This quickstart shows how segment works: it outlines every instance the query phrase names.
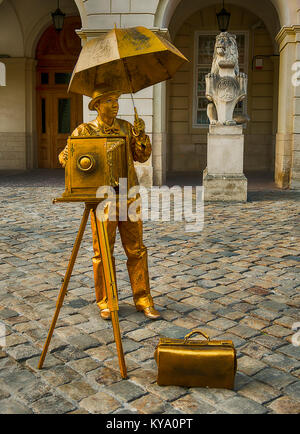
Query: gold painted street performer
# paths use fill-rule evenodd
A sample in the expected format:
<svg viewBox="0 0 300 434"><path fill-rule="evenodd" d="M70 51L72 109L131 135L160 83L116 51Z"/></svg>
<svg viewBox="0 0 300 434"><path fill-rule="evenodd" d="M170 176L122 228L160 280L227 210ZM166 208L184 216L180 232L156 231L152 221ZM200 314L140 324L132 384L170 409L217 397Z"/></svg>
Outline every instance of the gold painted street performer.
<svg viewBox="0 0 300 434"><path fill-rule="evenodd" d="M117 227L118 227L124 249L127 256L127 266L132 289L134 302L138 311L143 311L146 317L152 319L159 319L160 313L155 309L150 290L148 270L147 250L143 243L143 232L141 219L137 221L131 221L129 217L125 222L119 219L118 192L119 178L128 178L128 189L138 184L137 177L134 166L134 161L146 162L151 154L151 145L149 137L145 133L145 126L144 121L136 116L133 127L129 122L116 118L119 108L118 99L122 93L117 91L104 91L99 88L94 91L92 99L89 104L89 109L98 111L98 117L91 122L82 124L76 128L72 134L73 137L106 136L126 136L126 153L124 147L120 147L115 153L111 173L112 183L117 194L117 210L115 219L107 219L106 224L108 237L114 269L116 264L113 255ZM95 285L96 301L100 309L100 314L103 319L110 319L111 315L108 308L103 269L98 245L96 228L94 219L91 214L91 222L93 238L93 246L94 250L93 265ZM68 145L59 155L60 164L65 167L68 157Z"/></svg>

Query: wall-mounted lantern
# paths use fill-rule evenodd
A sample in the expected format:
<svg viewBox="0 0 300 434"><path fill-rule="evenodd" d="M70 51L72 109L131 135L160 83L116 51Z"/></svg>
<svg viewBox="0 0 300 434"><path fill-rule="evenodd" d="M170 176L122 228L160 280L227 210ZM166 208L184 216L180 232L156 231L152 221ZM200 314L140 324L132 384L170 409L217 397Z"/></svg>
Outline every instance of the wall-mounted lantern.
<svg viewBox="0 0 300 434"><path fill-rule="evenodd" d="M57 8L55 12L51 14L52 18L53 24L55 28L58 32L62 30L63 28L64 21L65 15L60 9L59 6L59 0L58 0L58 4Z"/></svg>
<svg viewBox="0 0 300 434"><path fill-rule="evenodd" d="M224 0L223 1L223 6L222 10L218 13L216 14L218 23L219 30L222 32L227 32L227 29L228 31L230 21L231 13L226 10L224 6Z"/></svg>

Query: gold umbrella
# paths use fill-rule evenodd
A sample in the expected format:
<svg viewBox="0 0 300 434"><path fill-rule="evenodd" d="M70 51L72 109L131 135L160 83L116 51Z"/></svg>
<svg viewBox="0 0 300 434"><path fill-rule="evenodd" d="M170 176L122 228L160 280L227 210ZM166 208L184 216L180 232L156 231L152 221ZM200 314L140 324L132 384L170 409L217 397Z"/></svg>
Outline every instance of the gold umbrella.
<svg viewBox="0 0 300 434"><path fill-rule="evenodd" d="M178 49L166 39L159 34L141 26L121 29L115 28L101 37L90 40L83 47L72 75L68 90L91 97L95 88L105 89L105 91L118 90L124 93L133 93L152 85L171 78L183 63L188 61Z"/></svg>

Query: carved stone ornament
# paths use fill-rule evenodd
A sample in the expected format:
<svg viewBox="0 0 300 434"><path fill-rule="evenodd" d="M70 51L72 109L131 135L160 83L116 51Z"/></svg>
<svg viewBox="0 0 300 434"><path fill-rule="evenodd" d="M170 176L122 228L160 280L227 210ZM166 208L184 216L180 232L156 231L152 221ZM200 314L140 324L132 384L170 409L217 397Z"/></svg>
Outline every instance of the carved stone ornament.
<svg viewBox="0 0 300 434"><path fill-rule="evenodd" d="M212 68L210 73L206 75L206 97L210 102L207 108L207 112L210 124L233 125L245 123L250 119L246 114L240 115L233 118L233 113L237 103L246 98L247 92L247 85L248 79L247 74L239 72L238 57L238 50L236 40L236 36L227 32L222 32L216 38Z"/></svg>

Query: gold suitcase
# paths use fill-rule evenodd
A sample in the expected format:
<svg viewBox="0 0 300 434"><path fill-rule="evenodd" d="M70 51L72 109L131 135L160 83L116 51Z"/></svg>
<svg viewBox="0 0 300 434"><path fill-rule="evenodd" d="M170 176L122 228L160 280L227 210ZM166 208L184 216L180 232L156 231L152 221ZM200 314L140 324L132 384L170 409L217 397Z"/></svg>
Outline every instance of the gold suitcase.
<svg viewBox="0 0 300 434"><path fill-rule="evenodd" d="M154 356L158 367L157 384L161 386L173 385L177 386L222 388L233 389L235 376L237 365L236 352L232 341L228 340L212 340L204 333L199 330L193 330L182 339L161 338L155 352ZM200 334L206 338L206 341L202 340L188 340L193 334Z"/></svg>

